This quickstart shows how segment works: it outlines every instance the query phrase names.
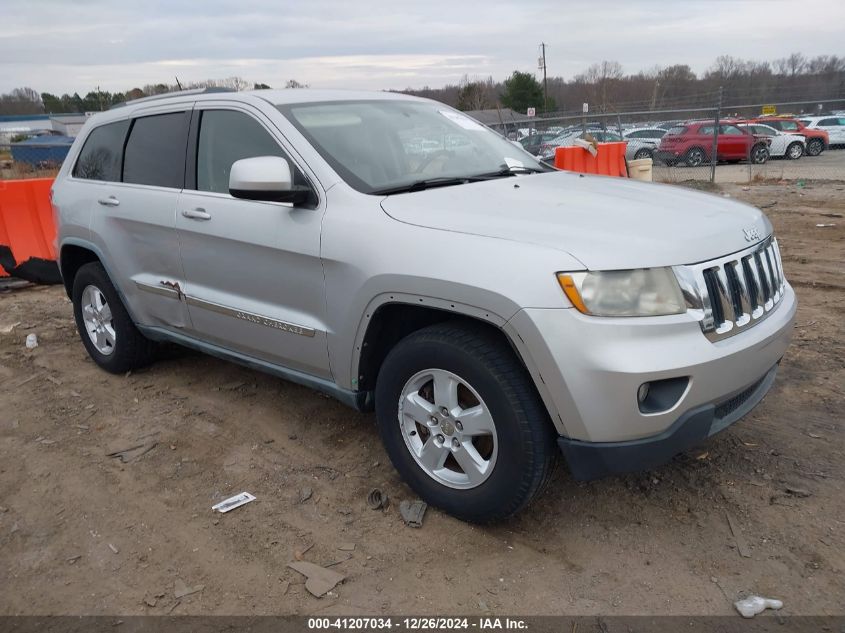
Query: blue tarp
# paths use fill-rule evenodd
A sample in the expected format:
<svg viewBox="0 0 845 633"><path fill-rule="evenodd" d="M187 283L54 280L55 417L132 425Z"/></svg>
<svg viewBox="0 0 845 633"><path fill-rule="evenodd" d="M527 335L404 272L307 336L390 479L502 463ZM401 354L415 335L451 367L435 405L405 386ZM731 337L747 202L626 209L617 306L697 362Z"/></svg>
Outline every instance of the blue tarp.
<svg viewBox="0 0 845 633"><path fill-rule="evenodd" d="M11 144L12 157L15 162L24 163L37 167L51 165L59 165L64 161L75 138L58 135L44 135L25 140L20 142Z"/></svg>

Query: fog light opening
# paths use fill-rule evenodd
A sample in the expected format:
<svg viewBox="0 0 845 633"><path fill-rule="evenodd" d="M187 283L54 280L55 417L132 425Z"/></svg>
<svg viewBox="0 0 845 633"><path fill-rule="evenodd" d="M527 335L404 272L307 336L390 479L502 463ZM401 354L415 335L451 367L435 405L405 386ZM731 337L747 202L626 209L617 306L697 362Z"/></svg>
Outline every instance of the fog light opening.
<svg viewBox="0 0 845 633"><path fill-rule="evenodd" d="M676 406L686 391L689 381L689 377L677 377L668 379L654 380L641 384L637 390L638 407L641 413L646 414L662 413L670 410Z"/></svg>

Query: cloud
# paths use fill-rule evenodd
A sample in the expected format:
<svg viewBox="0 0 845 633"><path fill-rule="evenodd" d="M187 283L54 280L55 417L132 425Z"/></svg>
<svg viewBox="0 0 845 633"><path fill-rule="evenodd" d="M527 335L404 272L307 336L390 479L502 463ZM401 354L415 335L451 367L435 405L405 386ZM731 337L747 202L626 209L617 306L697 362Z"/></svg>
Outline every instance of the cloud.
<svg viewBox="0 0 845 633"><path fill-rule="evenodd" d="M770 60L800 49L809 56L839 51L845 5L838 0L810 0L800 5L801 16L824 15L826 19L794 19L795 5L782 0L745 0L671 4L656 0L600 1L577 5L548 0L489 0L484 3L437 0L388 2L323 0L299 1L243 0L237 4L215 0L152 0L144 3L84 0L72 3L55 0L4 0L3 27L0 31L0 92L24 85L51 92L126 89L147 83L172 82L175 74L184 82L238 75L275 86L293 78L316 87L340 87L376 89L435 86L459 80L462 75L503 78L515 69L535 71L539 41L546 41L549 73L569 77L602 58L619 60L628 72L674 63L686 63L701 72L720 54Z"/></svg>

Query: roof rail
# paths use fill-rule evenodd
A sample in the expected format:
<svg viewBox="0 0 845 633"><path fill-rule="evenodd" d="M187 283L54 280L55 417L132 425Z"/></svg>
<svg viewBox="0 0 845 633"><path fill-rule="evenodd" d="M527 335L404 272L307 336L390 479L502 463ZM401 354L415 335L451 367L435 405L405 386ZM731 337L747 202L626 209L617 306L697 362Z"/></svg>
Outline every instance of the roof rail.
<svg viewBox="0 0 845 633"><path fill-rule="evenodd" d="M221 93L236 92L232 89L223 87L207 87L205 88L200 88L164 93L116 103L111 105L109 109L119 108L127 105L158 100L175 97L215 93Z"/></svg>

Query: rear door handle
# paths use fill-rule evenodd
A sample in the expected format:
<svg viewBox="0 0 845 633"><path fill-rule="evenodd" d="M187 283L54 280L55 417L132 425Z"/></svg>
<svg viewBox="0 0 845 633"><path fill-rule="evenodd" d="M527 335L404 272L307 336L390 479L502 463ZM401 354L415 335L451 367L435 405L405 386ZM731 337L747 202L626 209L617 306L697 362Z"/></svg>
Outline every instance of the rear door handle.
<svg viewBox="0 0 845 633"><path fill-rule="evenodd" d="M110 196L106 198L101 198L97 200L100 205L107 206L116 207L120 204L118 199L114 196Z"/></svg>
<svg viewBox="0 0 845 633"><path fill-rule="evenodd" d="M202 208L197 208L193 209L186 209L182 211L182 216L186 218L198 220L207 220L211 219L211 215Z"/></svg>

